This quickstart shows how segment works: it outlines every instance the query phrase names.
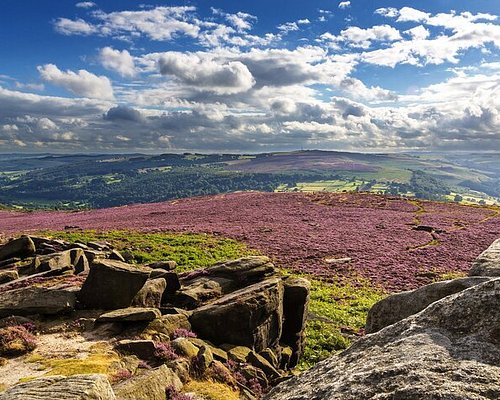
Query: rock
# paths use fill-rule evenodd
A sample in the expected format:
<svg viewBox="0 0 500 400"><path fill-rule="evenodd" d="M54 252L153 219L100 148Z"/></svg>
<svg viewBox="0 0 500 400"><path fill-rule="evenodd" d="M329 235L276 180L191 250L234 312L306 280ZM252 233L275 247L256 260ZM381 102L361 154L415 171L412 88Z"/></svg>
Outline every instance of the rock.
<svg viewBox="0 0 500 400"><path fill-rule="evenodd" d="M175 269L177 267L177 263L174 261L158 261L160 262L156 262L149 264L147 264L147 267L154 269L162 269L167 271L171 271Z"/></svg>
<svg viewBox="0 0 500 400"><path fill-rule="evenodd" d="M116 261L126 262L125 258L124 258L120 252L116 250L112 250L110 254L109 252L108 258L112 260L118 260Z"/></svg>
<svg viewBox="0 0 500 400"><path fill-rule="evenodd" d="M0 319L0 328L4 328L10 326L20 325L28 323L31 324L35 325L34 321L28 318L20 316L11 316Z"/></svg>
<svg viewBox="0 0 500 400"><path fill-rule="evenodd" d="M147 280L143 287L141 288L132 301L132 306L141 307L160 307L163 294L167 286L167 281L163 278L153 279Z"/></svg>
<svg viewBox="0 0 500 400"><path fill-rule="evenodd" d="M204 347L206 347L210 349L213 355L214 359L224 362L227 362L228 358L227 352L223 350L217 347L216 347L211 343L198 338L187 338L189 341L199 348Z"/></svg>
<svg viewBox="0 0 500 400"><path fill-rule="evenodd" d="M293 352L289 362L289 368L296 367L299 359L302 355L305 343L305 334L304 332L308 309L310 288L310 283L307 279L301 278L289 278L284 281L284 293L283 314L284 318L282 335L280 341L286 345L290 346Z"/></svg>
<svg viewBox="0 0 500 400"><path fill-rule="evenodd" d="M202 373L208 369L214 360L213 354L210 349L210 348L206 346L201 346L196 356L196 367L198 368L198 372Z"/></svg>
<svg viewBox="0 0 500 400"><path fill-rule="evenodd" d="M224 344L224 345L220 346L227 352L228 356L229 359L240 363L245 363L247 359L248 354L252 351L250 348L243 346L236 346Z"/></svg>
<svg viewBox="0 0 500 400"><path fill-rule="evenodd" d="M194 330L201 338L209 340L215 344L230 343L250 347L259 352L268 347L273 348L277 345L282 332L283 302L283 284L280 278L272 278L232 293L210 304L195 310L189 320Z"/></svg>
<svg viewBox="0 0 500 400"><path fill-rule="evenodd" d="M22 259L33 256L36 250L35 245L31 238L27 236L21 236L20 238L8 241L8 242L3 244L0 248L0 260L6 260L10 258L17 257Z"/></svg>
<svg viewBox="0 0 500 400"><path fill-rule="evenodd" d="M369 310L367 318L366 329L366 333L372 333L401 320L411 315L419 312L432 303L440 299L491 279L487 277L469 277L433 283L414 290L391 295L378 302Z"/></svg>
<svg viewBox="0 0 500 400"><path fill-rule="evenodd" d="M290 369L289 366L290 360L292 356L293 352L293 351L290 347L286 346L281 348L280 368L284 370Z"/></svg>
<svg viewBox="0 0 500 400"><path fill-rule="evenodd" d="M263 357L266 360L275 368L279 368L279 360L277 356L274 351L268 348L260 352L259 355Z"/></svg>
<svg viewBox="0 0 500 400"><path fill-rule="evenodd" d="M19 315L24 316L36 314L62 314L70 312L74 310L76 299L75 291L70 289L57 289L31 286L12 290L0 293L0 318L12 315Z"/></svg>
<svg viewBox="0 0 500 400"><path fill-rule="evenodd" d="M273 380L280 378L280 374L265 358L258 354L252 351L248 355L246 361L252 365L260 369L265 373L267 377Z"/></svg>
<svg viewBox="0 0 500 400"><path fill-rule="evenodd" d="M79 294L78 298L81 304L84 308L97 309L115 309L129 307L133 299L146 282L150 272L148 269L139 268L132 265L112 260L99 260L90 267L88 276L83 285Z"/></svg>
<svg viewBox="0 0 500 400"><path fill-rule="evenodd" d="M500 279L493 279L446 297L430 305L422 311L373 334L361 338L345 351L321 362L306 372L279 385L266 396L265 400L332 399L344 400L371 399L387 400L392 399L418 400L423 399L451 399L455 400L478 399L496 399L500 397Z"/></svg>
<svg viewBox="0 0 500 400"><path fill-rule="evenodd" d="M152 321L161 316L161 312L155 308L138 308L128 307L130 308L119 309L108 312L99 316L96 321L100 323L105 322L127 322Z"/></svg>
<svg viewBox="0 0 500 400"><path fill-rule="evenodd" d="M106 253L104 252L99 251L90 249L88 250L84 249L84 253L89 263L91 264L95 262L100 259L105 259L106 257Z"/></svg>
<svg viewBox="0 0 500 400"><path fill-rule="evenodd" d="M174 332L176 330L180 328L184 329L191 330L191 325L188 320L188 316L181 314L168 314L160 317L150 322L142 334L142 337L161 341L167 340L168 341Z"/></svg>
<svg viewBox="0 0 500 400"><path fill-rule="evenodd" d="M190 359L198 354L199 348L192 343L186 338L178 338L170 342L171 345L175 351L178 355L186 357Z"/></svg>
<svg viewBox="0 0 500 400"><path fill-rule="evenodd" d="M110 250L110 249L107 243L103 243L92 241L90 242L88 242L87 245L88 247L94 250L101 251L105 251Z"/></svg>
<svg viewBox="0 0 500 400"><path fill-rule="evenodd" d="M116 350L124 354L130 354L135 355L139 358L145 360L155 360L155 353L156 349L155 342L151 340L130 340L126 339L124 340L120 340L115 346Z"/></svg>
<svg viewBox="0 0 500 400"><path fill-rule="evenodd" d="M10 282L14 280L19 279L19 275L17 271L18 270L7 270L3 271L0 271L0 284L2 284Z"/></svg>
<svg viewBox="0 0 500 400"><path fill-rule="evenodd" d="M480 254L474 262L469 274L471 276L492 276L496 277L500 276L500 239L498 239L492 243L484 252Z"/></svg>
<svg viewBox="0 0 500 400"><path fill-rule="evenodd" d="M39 257L38 256L39 264L35 269L35 273L39 272L56 271L56 270L62 272L69 270L75 270L72 261L72 251L70 250Z"/></svg>
<svg viewBox="0 0 500 400"><path fill-rule="evenodd" d="M89 263L87 258L83 249L79 248L75 248L68 251L70 252L71 262L74 267L74 272L75 274L79 274L83 272L88 272L89 268Z"/></svg>
<svg viewBox="0 0 500 400"><path fill-rule="evenodd" d="M242 374L248 381L255 380L264 388L266 388L269 386L269 382L267 377L265 373L260 369L252 365L248 364L245 364L240 367L240 371Z"/></svg>
<svg viewBox="0 0 500 400"><path fill-rule="evenodd" d="M151 370L146 370L141 374L133 377L115 386L114 390L117 398L121 400L136 400L140 399L155 400L165 400L165 388L170 386L179 391L182 387L182 383L177 375L169 368L165 365L163 365L158 368Z"/></svg>
<svg viewBox="0 0 500 400"><path fill-rule="evenodd" d="M196 308L208 302L219 298L234 291L263 280L276 274L277 272L268 257L260 256L252 256L217 264L206 269L194 271L186 275L181 278L182 289L175 294L175 297L164 300L170 301L175 305L190 309Z"/></svg>
<svg viewBox="0 0 500 400"><path fill-rule="evenodd" d="M99 400L116 400L115 395L105 375L97 374L84 374L86 375L58 376L52 376L39 378L15 385L15 386L0 394L0 400Z"/></svg>
<svg viewBox="0 0 500 400"><path fill-rule="evenodd" d="M171 361L168 362L168 367L171 368L174 373L178 376L182 383L186 383L191 380L190 373L191 366L190 364L190 360L184 359L185 358L181 358Z"/></svg>
<svg viewBox="0 0 500 400"><path fill-rule="evenodd" d="M9 258L0 262L0 269L9 268L10 268L11 265L15 265L17 263L21 261L21 259L16 257L12 257L14 258Z"/></svg>

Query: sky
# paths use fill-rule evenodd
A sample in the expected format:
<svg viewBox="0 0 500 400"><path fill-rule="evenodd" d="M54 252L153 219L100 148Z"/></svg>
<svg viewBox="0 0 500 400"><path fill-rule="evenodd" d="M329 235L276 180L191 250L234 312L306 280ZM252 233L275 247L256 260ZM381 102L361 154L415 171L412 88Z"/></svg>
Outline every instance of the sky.
<svg viewBox="0 0 500 400"><path fill-rule="evenodd" d="M66 152L70 153L129 152L259 152L315 149L371 152L430 151L500 151L500 0L424 0L420 1L243 0L157 1L153 3L128 0L75 1L71 0L2 0L0 7L0 152Z"/></svg>

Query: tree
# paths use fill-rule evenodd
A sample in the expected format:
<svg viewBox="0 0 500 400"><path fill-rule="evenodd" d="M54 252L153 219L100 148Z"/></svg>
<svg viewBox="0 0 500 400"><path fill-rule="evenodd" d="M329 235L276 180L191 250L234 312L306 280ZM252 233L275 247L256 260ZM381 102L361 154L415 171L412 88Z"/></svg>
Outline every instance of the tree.
<svg viewBox="0 0 500 400"><path fill-rule="evenodd" d="M454 202L461 203L459 202L463 201L463 197L458 194L456 194L454 198Z"/></svg>

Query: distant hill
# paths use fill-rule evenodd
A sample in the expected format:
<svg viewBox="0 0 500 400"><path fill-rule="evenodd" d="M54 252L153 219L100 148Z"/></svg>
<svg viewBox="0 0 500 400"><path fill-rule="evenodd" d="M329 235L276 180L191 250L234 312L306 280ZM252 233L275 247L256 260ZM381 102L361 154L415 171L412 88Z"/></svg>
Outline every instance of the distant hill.
<svg viewBox="0 0 500 400"><path fill-rule="evenodd" d="M147 203L194 196L253 190L272 192L347 192L356 191L459 202L467 204L500 204L500 156L489 154L456 155L430 154L371 154L310 150L281 153L246 154L200 154L194 153L150 155L137 154L79 155L0 155L0 204L30 208L98 208L137 203Z"/></svg>

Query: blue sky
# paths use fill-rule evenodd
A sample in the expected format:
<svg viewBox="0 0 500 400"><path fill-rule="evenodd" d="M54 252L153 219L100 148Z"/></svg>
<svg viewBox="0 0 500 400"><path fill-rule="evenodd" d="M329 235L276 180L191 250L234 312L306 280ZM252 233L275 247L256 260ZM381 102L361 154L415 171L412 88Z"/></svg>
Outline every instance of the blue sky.
<svg viewBox="0 0 500 400"><path fill-rule="evenodd" d="M442 0L426 1L339 1L162 1L154 3L110 0L91 2L39 0L35 1L3 0L0 21L0 151L47 152L267 151L306 148L365 151L448 150L500 150L500 2L491 0L461 1Z"/></svg>

